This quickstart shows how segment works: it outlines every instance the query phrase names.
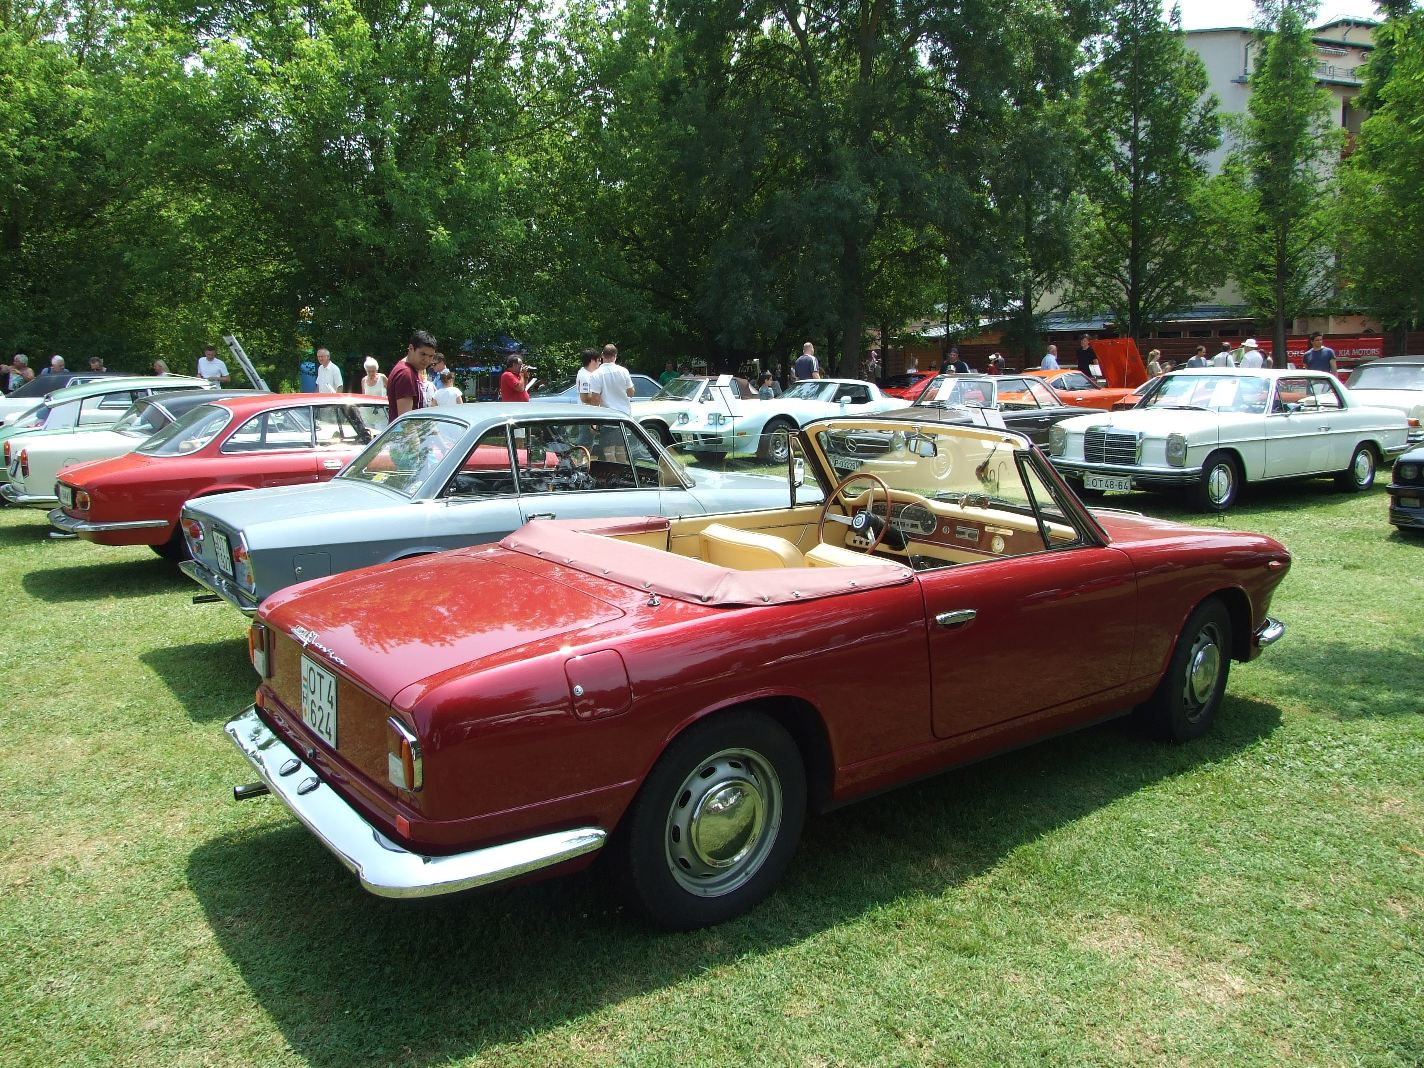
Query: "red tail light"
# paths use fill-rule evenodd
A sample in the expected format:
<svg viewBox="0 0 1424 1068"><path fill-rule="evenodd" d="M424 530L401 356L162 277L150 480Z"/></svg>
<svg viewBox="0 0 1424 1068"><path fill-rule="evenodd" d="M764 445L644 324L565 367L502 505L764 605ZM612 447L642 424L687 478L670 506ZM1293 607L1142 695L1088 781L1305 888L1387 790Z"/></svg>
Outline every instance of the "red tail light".
<svg viewBox="0 0 1424 1068"><path fill-rule="evenodd" d="M270 678L272 674L269 637L268 628L260 622L253 622L249 628L248 639L249 658L254 668L262 678Z"/></svg>
<svg viewBox="0 0 1424 1068"><path fill-rule="evenodd" d="M3 445L3 461L6 467L8 467L11 459L11 442L7 439Z"/></svg>
<svg viewBox="0 0 1424 1068"><path fill-rule="evenodd" d="M188 519L184 521L184 529L186 537L196 545L201 545L203 538L203 530L200 522L193 519Z"/></svg>
<svg viewBox="0 0 1424 1068"><path fill-rule="evenodd" d="M83 511L88 511L91 506L91 499L88 491L77 490L74 497L76 510Z"/></svg>
<svg viewBox="0 0 1424 1068"><path fill-rule="evenodd" d="M28 478L29 474L28 457L27 449L21 449L19 456L20 472L22 477Z"/></svg>
<svg viewBox="0 0 1424 1068"><path fill-rule="evenodd" d="M388 763L388 778L398 789L411 792L419 791L423 786L423 756L420 744L414 733L403 723L394 716L387 719Z"/></svg>

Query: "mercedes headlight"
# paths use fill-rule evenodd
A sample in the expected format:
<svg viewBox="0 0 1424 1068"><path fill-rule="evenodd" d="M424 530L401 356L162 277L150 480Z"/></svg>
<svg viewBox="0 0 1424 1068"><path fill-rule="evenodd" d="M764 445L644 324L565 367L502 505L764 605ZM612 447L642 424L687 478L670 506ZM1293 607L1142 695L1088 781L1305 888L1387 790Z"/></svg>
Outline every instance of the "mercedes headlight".
<svg viewBox="0 0 1424 1068"><path fill-rule="evenodd" d="M1049 441L1049 455L1058 456L1066 455L1067 433L1060 425L1055 425L1050 428Z"/></svg>
<svg viewBox="0 0 1424 1068"><path fill-rule="evenodd" d="M1187 454L1187 441L1184 435L1177 433L1167 435L1166 442L1166 460L1171 466L1181 467L1185 466Z"/></svg>

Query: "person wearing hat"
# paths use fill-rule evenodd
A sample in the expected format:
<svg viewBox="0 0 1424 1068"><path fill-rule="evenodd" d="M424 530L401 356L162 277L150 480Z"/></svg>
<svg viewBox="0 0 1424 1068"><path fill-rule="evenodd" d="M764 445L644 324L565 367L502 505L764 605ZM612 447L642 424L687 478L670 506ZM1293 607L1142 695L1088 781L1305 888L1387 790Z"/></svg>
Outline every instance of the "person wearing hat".
<svg viewBox="0 0 1424 1068"><path fill-rule="evenodd" d="M1264 361L1255 338L1247 338L1235 354L1235 362L1240 368L1252 369L1264 367Z"/></svg>

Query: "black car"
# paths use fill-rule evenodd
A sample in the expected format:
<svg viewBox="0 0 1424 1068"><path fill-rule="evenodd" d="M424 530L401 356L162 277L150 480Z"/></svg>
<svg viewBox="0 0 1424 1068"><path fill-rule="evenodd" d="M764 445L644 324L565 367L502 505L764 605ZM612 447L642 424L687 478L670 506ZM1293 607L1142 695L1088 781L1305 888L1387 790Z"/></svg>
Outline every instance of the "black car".
<svg viewBox="0 0 1424 1068"><path fill-rule="evenodd" d="M1387 489L1390 496L1389 522L1402 530L1424 531L1424 446L1405 453L1396 459L1393 466L1391 479Z"/></svg>
<svg viewBox="0 0 1424 1068"><path fill-rule="evenodd" d="M886 418L945 424L980 423L981 419L964 409L976 408L998 411L1007 429L1023 434L1041 447L1046 447L1051 427L1063 419L1086 414L1087 410L1064 405L1052 388L1038 378L1019 375L971 375L949 373L937 376L922 392L912 406L883 413Z"/></svg>

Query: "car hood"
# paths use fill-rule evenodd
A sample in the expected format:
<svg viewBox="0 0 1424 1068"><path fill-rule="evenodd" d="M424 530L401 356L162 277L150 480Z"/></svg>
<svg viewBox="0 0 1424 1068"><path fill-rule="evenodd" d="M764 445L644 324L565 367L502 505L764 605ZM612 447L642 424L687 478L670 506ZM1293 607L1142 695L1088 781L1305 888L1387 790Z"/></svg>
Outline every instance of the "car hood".
<svg viewBox="0 0 1424 1068"><path fill-rule="evenodd" d="M1264 418L1262 414L1222 412L1185 408L1170 408L1155 407L1146 409L1135 408L1067 419L1060 425L1070 432L1081 432L1091 427L1100 426L1143 434L1147 437L1164 437L1171 433L1210 436L1228 432L1237 427L1259 426Z"/></svg>
<svg viewBox="0 0 1424 1068"><path fill-rule="evenodd" d="M334 479L320 485L298 485L247 490L201 497L190 501L184 511L203 515L234 529L247 529L269 522L280 522L293 519L328 518L336 514L361 512L410 500L390 490L353 480Z"/></svg>
<svg viewBox="0 0 1424 1068"><path fill-rule="evenodd" d="M1351 395L1358 404L1376 407L1383 407L1401 411L1410 416L1417 417L1424 411L1424 390L1355 388L1350 390Z"/></svg>
<svg viewBox="0 0 1424 1068"><path fill-rule="evenodd" d="M625 614L620 608L564 583L517 554L489 546L389 564L291 586L265 600L259 617L341 665L343 672L388 703L395 704L402 690L419 694L449 675L452 679L476 663L485 669L516 657L525 659L556 643L564 636L619 619ZM473 611L470 606L497 589L499 611ZM451 590L465 591L468 597L451 597ZM359 604L379 610L352 611Z"/></svg>

